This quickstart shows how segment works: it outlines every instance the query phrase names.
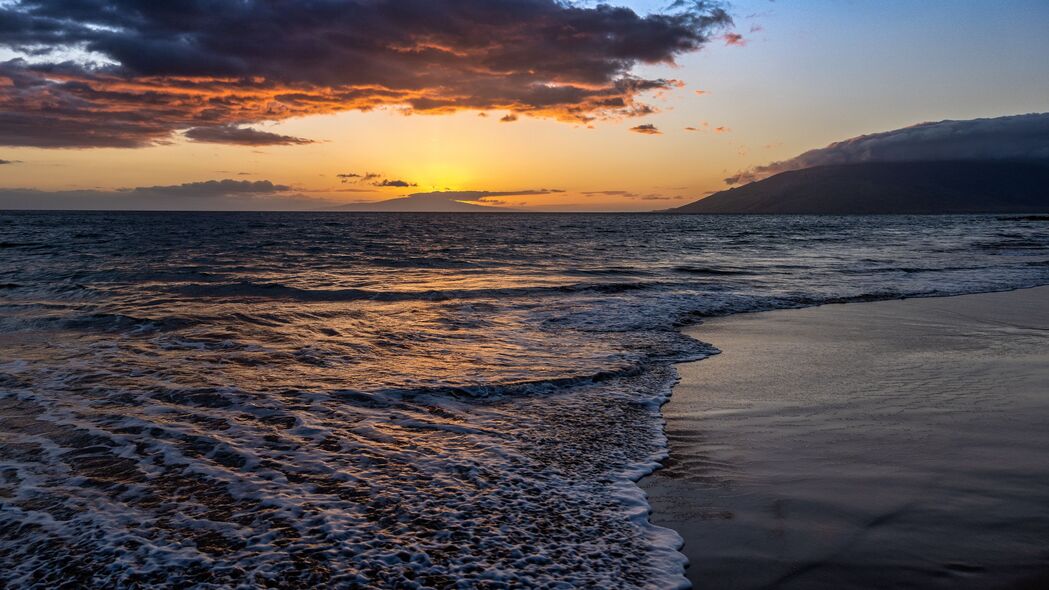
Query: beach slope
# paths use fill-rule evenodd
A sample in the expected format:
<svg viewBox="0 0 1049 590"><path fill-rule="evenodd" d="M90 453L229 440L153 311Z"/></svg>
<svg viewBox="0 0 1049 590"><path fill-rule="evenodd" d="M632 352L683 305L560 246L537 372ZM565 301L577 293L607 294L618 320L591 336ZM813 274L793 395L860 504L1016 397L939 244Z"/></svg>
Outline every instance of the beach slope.
<svg viewBox="0 0 1049 590"><path fill-rule="evenodd" d="M664 410L671 450L665 468L641 482L650 497L654 523L677 530L684 538L690 578L698 588L1049 588L1049 287L958 297L838 305L736 316L712 320L689 330L690 335L722 349L720 356L680 366L681 381Z"/></svg>

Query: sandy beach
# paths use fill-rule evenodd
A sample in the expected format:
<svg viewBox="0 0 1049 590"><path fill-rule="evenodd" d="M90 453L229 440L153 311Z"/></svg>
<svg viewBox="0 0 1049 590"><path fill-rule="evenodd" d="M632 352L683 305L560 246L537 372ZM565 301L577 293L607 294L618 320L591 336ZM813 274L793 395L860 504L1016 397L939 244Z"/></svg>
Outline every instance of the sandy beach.
<svg viewBox="0 0 1049 590"><path fill-rule="evenodd" d="M709 321L688 330L691 336L719 347L723 354L679 367L682 380L664 410L671 450L665 468L641 482L651 501L653 522L679 531L690 563L689 576L696 588L1049 588L1049 322L1049 287L1017 291L956 297L850 304L733 316Z"/></svg>

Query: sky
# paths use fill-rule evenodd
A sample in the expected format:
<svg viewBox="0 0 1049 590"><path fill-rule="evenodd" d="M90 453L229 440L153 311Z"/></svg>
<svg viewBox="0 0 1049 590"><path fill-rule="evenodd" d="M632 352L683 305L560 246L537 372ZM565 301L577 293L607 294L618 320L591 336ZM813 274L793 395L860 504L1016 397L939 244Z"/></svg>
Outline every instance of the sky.
<svg viewBox="0 0 1049 590"><path fill-rule="evenodd" d="M290 0L151 2L127 0L0 0L0 162L0 204L30 207L44 196L59 195L67 206L157 208L322 208L434 191L479 191L481 204L532 210L639 211L676 207L727 187L726 179L746 178L833 142L929 122L1049 112L1049 1L749 0L728 4L637 1L561 4L548 0L318 0L308 9Z"/></svg>

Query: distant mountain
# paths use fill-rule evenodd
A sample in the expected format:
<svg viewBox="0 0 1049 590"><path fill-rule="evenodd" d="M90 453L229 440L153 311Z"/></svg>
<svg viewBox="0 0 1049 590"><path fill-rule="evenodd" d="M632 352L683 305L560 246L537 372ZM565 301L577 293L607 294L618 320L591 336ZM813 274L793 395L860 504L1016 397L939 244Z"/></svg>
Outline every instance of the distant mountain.
<svg viewBox="0 0 1049 590"><path fill-rule="evenodd" d="M367 203L354 203L331 208L332 211L376 212L484 212L513 211L513 209L492 206L475 204L491 194L481 191L464 191L460 192L441 192L419 193L405 197Z"/></svg>
<svg viewBox="0 0 1049 590"><path fill-rule="evenodd" d="M1049 162L976 160L971 161L878 162L823 166L785 172L736 188L723 191L667 212L687 214L953 214L976 213L1049 213Z"/></svg>

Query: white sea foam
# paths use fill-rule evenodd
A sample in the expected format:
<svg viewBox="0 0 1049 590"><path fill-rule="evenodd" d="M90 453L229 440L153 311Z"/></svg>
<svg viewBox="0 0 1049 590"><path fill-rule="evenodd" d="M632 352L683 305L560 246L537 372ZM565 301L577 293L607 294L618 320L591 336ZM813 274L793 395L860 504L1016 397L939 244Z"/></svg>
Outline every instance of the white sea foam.
<svg viewBox="0 0 1049 590"><path fill-rule="evenodd" d="M534 587L566 583L578 587L680 587L684 566L676 534L649 524L647 502L634 481L656 468L666 449L658 414L675 376L665 364L645 372L538 395L498 396L483 400L427 395L376 401L373 409L345 403L336 396L314 395L305 403L296 396L251 400L231 389L221 392L231 404L208 408L156 402L112 415L109 399L57 399L21 390L0 398L6 448L3 471L13 493L1 508L8 582L24 588L75 575L87 586L122 586L137 583L225 587L267 580L295 584L355 584L406 587L489 581Z"/></svg>

